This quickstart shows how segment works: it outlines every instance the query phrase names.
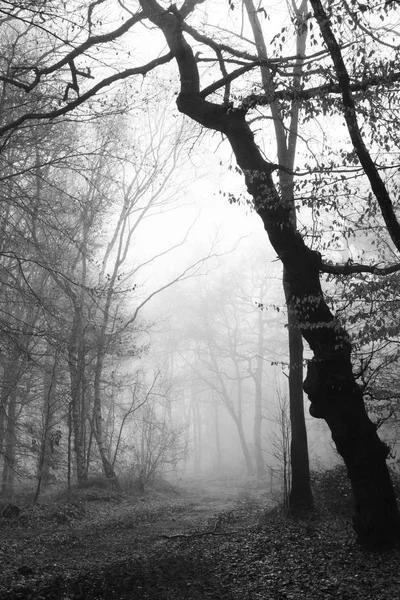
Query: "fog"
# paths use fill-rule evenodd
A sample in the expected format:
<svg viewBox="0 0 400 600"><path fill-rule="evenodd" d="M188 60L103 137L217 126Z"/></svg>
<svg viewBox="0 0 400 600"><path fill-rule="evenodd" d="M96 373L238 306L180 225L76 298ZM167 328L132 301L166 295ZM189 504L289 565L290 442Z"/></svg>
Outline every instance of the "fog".
<svg viewBox="0 0 400 600"><path fill-rule="evenodd" d="M177 115L174 94L167 89L162 103L145 100L144 108L108 117L102 124L90 123L65 129L69 145L79 148L77 163L60 158L60 165L48 169L37 202L43 218L35 228L32 256L39 269L25 270L19 289L8 298L38 321L26 342L15 338L16 347L28 347L17 362L11 380L17 394L10 405L18 417L8 420L9 448L3 458L3 493L12 494L18 487L35 489L36 498L45 489L82 482L100 473L143 487L158 477L178 481L187 476L225 474L265 479L265 485L279 491L290 478L290 424L288 386L289 369L287 315L282 286L282 269L247 195L242 176L221 137L199 131L198 126ZM321 470L339 461L324 422L306 417L311 468ZM27 190L36 190L35 169L26 181ZM52 132L47 142L53 153L65 151L54 147ZM47 208L56 191L58 196L54 211ZM14 232L10 232L10 248L19 243ZM13 320L29 318L12 314L9 328L15 327ZM16 210L24 224L24 208ZM38 297L40 316L34 316ZM22 226L20 237L28 235ZM301 219L310 219L306 210Z"/></svg>
<svg viewBox="0 0 400 600"><path fill-rule="evenodd" d="M147 349L141 357L125 364L125 372L141 374L146 389L151 390L147 403L157 414L158 421L176 433L178 442L169 449L176 454L162 474L175 482L187 476L224 474L265 477L267 488L281 489L290 447L288 389L288 363L287 316L283 294L281 265L270 246L258 216L245 204L230 204L220 190L232 188L239 183L230 169L221 169L222 159L216 150L211 159L204 157L203 171L186 188L183 200L166 214L156 215L144 225L138 235L135 253L135 260L147 260L152 253L162 255L143 272L142 297L167 285L144 306L140 317L148 324L141 340ZM309 418L306 400L305 406L311 469L320 470L332 466L339 461L325 423ZM254 437L257 385L261 386L261 450L264 467L257 466ZM174 281L184 272L183 280Z"/></svg>
<svg viewBox="0 0 400 600"><path fill-rule="evenodd" d="M30 260L17 287L8 290L7 301L20 309L8 316L9 339L16 352L3 362L3 380L9 372L12 395L5 431L3 493L7 495L22 487L35 490L36 499L44 489L84 482L91 476L101 474L143 487L158 476L176 481L195 474L229 474L264 477L268 486L281 489L283 477L290 477L289 447L288 366L287 315L283 296L281 263L272 250L259 219L249 204L242 178L221 140L209 134L198 151L195 142L200 132L184 119L177 128L173 96L169 98L169 118L165 106L152 105L137 118L127 114L110 117L102 126L81 124L80 129L65 127L72 147L79 142L79 161L49 167L37 200L41 221L34 225ZM319 421L307 419L311 467L319 470L337 462L326 427ZM20 239L28 239L23 203L16 211L16 227L7 234L10 247L20 251ZM27 191L36 189L35 168L25 182ZM18 337L19 320L26 321L30 335ZM48 206L56 191L54 210ZM53 149L53 135L47 141Z"/></svg>

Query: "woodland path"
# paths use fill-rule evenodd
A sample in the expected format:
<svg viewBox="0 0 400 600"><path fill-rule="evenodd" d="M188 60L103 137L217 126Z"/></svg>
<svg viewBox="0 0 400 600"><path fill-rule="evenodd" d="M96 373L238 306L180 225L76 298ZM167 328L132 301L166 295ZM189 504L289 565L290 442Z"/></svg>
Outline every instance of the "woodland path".
<svg viewBox="0 0 400 600"><path fill-rule="evenodd" d="M26 507L15 521L0 520L0 600L334 600L392 600L400 597L400 549L372 555L355 545L348 513L324 509L308 520L296 522L286 519L278 508L270 509L272 501L265 491L265 485L250 479L240 481L227 479L181 481L179 488L170 486L138 495L117 496L104 489L92 487L35 507Z"/></svg>
<svg viewBox="0 0 400 600"><path fill-rule="evenodd" d="M225 537L227 529L250 527L255 524L266 500L263 486L251 481L223 478L206 479L199 478L187 479L178 486L166 486L159 491L150 490L140 496L125 495L121 497L95 486L64 497L55 502L44 502L35 507L26 507L15 521L0 520L0 560L3 568L0 577L0 599L7 600L52 598L59 600L106 598L151 598L139 583L143 576L136 573L137 569L147 571L156 557L165 554L169 557L177 543L194 542L202 536ZM150 581L152 587L168 577L174 580L175 576L166 563L159 582ZM178 560L177 569L182 570Z"/></svg>

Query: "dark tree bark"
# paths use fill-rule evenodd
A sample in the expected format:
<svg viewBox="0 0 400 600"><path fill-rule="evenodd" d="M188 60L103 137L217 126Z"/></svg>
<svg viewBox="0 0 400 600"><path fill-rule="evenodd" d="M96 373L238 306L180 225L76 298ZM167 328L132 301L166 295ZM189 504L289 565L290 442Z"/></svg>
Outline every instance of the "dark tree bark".
<svg viewBox="0 0 400 600"><path fill-rule="evenodd" d="M345 462L352 485L355 502L354 525L359 541L366 545L375 546L396 542L400 536L400 520L395 496L386 463L389 448L379 439L375 427L366 413L361 390L354 378L351 361L351 345L346 332L330 310L324 298L320 282L321 256L307 247L291 221L291 207L278 193L272 177L273 166L265 160L255 142L253 134L246 120L246 109L224 104L219 105L205 100L201 91L196 60L191 48L182 34L182 17L176 9L164 10L154 0L141 0L141 4L148 18L163 31L166 40L177 61L181 83L181 89L177 99L178 109L205 127L221 132L229 141L239 166L244 174L247 187L272 245L283 263L290 292L289 300L295 309L301 333L315 355L309 365L304 388L311 402L310 414L326 420L337 448Z"/></svg>
<svg viewBox="0 0 400 600"><path fill-rule="evenodd" d="M313 508L314 504L311 488L307 435L304 411L303 386L303 343L295 311L288 300L289 354L290 358L289 371L289 391L291 434L290 458L291 462L291 486L288 509L291 516L301 516Z"/></svg>

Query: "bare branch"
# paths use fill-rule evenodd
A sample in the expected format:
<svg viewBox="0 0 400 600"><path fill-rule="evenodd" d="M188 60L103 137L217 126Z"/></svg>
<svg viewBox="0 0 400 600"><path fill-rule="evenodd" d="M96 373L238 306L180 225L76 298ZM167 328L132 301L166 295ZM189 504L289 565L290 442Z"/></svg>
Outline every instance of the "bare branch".
<svg viewBox="0 0 400 600"><path fill-rule="evenodd" d="M89 36L86 41L75 48L65 56L54 64L39 70L38 68L35 79L31 84L30 89L34 88L40 80L43 75L47 75L58 71L63 67L69 64L71 60L73 60L85 53L89 49L93 47L114 41L123 35L128 31L137 23L141 21L144 17L143 13L137 13L129 19L118 28L113 31L103 34L95 36Z"/></svg>
<svg viewBox="0 0 400 600"><path fill-rule="evenodd" d="M174 57L170 51L169 53L153 60L146 64L141 66L129 69L113 75L104 79L80 96L61 108L45 112L31 113L27 113L0 128L0 137L7 132L15 129L27 121L52 120L69 113L97 94L102 89L109 86L114 83L136 75L145 75L158 66L167 63Z"/></svg>

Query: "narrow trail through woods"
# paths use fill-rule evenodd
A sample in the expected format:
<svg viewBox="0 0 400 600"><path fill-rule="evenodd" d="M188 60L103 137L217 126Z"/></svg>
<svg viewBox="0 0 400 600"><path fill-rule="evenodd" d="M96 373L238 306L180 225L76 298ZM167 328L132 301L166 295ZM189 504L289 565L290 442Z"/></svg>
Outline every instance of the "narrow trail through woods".
<svg viewBox="0 0 400 600"><path fill-rule="evenodd" d="M240 481L226 477L212 479L194 478L181 481L176 485L167 484L160 489L148 489L143 495L119 496L107 490L96 487L79 490L54 502L43 502L36 506L24 508L16 521L2 523L0 530L0 558L4 571L0 579L1 598L56 598L60 599L102 597L96 595L90 596L88 591L69 593L68 588L83 580L95 582L105 578L109 582L115 575L117 588L121 586L121 570L129 577L131 562L140 562L157 553L170 554L168 547L178 540L193 540L204 535L224 535L228 529L233 531L253 525L267 502L264 487L253 480ZM44 588L39 594L38 588Z"/></svg>
<svg viewBox="0 0 400 600"><path fill-rule="evenodd" d="M146 492L118 495L101 486L93 486L32 506L25 506L16 520L0 518L0 600L266 600L391 600L400 597L400 548L380 553L368 553L356 544L349 511L343 511L343 501L322 505L309 519L296 521L287 518L279 508L273 508L278 499L269 495L267 482L258 482L254 479L214 478L193 478Z"/></svg>

